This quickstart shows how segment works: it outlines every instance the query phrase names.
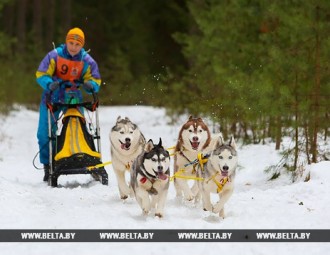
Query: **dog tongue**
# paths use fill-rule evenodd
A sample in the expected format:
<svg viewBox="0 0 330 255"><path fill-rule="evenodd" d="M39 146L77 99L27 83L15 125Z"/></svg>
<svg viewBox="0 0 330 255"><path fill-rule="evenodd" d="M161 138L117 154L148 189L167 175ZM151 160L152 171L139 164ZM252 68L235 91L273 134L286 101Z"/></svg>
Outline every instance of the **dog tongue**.
<svg viewBox="0 0 330 255"><path fill-rule="evenodd" d="M122 143L121 145L121 149L129 150L128 149L130 148L130 144L128 143Z"/></svg>
<svg viewBox="0 0 330 255"><path fill-rule="evenodd" d="M197 142L192 142L191 144L194 149L197 149L199 145L199 143Z"/></svg>
<svg viewBox="0 0 330 255"><path fill-rule="evenodd" d="M168 179L167 178L167 175L163 173L159 173L158 175L159 179L164 180Z"/></svg>

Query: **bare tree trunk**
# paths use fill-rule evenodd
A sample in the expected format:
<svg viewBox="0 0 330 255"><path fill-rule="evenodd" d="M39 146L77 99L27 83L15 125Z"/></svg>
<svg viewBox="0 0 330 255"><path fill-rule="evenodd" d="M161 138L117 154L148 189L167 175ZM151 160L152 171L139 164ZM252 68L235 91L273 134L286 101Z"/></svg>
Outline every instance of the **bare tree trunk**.
<svg viewBox="0 0 330 255"><path fill-rule="evenodd" d="M327 141L328 133L328 129L329 129L327 125L326 124L325 129L324 141ZM329 114L327 113L325 113L325 122L328 123L330 122Z"/></svg>
<svg viewBox="0 0 330 255"><path fill-rule="evenodd" d="M18 6L17 15L17 27L16 34L18 42L17 43L17 49L18 53L22 53L25 50L26 46L26 18L27 6L28 0L19 0L18 3L17 8Z"/></svg>
<svg viewBox="0 0 330 255"><path fill-rule="evenodd" d="M39 48L43 45L42 26L42 0L33 0L33 37L34 45L36 49L41 49Z"/></svg>
<svg viewBox="0 0 330 255"><path fill-rule="evenodd" d="M45 38L44 45L45 49L50 49L53 41L54 43L55 27L55 0L46 0L43 8L47 10L47 14L45 18L45 22L46 28Z"/></svg>
<svg viewBox="0 0 330 255"><path fill-rule="evenodd" d="M263 126L262 131L262 144L264 145L266 142L265 141L267 133L267 124L266 117L263 121L262 119Z"/></svg>
<svg viewBox="0 0 330 255"><path fill-rule="evenodd" d="M3 13L3 22L4 32L10 36L13 36L14 34L14 27L15 7L16 7L14 3L12 3L4 6Z"/></svg>
<svg viewBox="0 0 330 255"><path fill-rule="evenodd" d="M60 10L61 16L60 18L61 22L61 29L63 29L61 32L64 36L71 27L71 5L72 1L70 0L61 0L61 5L60 3L61 8L61 12Z"/></svg>
<svg viewBox="0 0 330 255"><path fill-rule="evenodd" d="M273 133L273 123L274 125L273 121L273 117L271 117L273 116L269 117L268 126L267 130L266 137L269 137L273 139L275 138L275 135Z"/></svg>
<svg viewBox="0 0 330 255"><path fill-rule="evenodd" d="M317 137L319 129L319 110L320 88L320 80L321 76L320 71L320 40L318 28L319 16L319 8L317 5L316 10L316 36L315 41L316 39L315 56L315 81L313 95L313 127L313 137L311 146L312 154L312 162L315 163L317 162L318 151L317 148Z"/></svg>
<svg viewBox="0 0 330 255"><path fill-rule="evenodd" d="M294 122L295 128L295 140L294 159L294 163L293 170L295 171L297 168L298 159L299 155L299 132L299 127L298 129L299 123L298 125L299 121L298 104L299 103L298 98L297 90L298 82L298 75L296 70L295 87L294 91L295 95L295 101L294 105L295 117L295 124Z"/></svg>
<svg viewBox="0 0 330 255"><path fill-rule="evenodd" d="M304 122L305 138L306 142L305 143L306 156L308 164L312 163L310 162L309 149L309 138L308 125L306 121Z"/></svg>
<svg viewBox="0 0 330 255"><path fill-rule="evenodd" d="M282 132L282 127L281 116L276 116L276 126L275 143L276 143L275 146L275 150L279 150L280 148Z"/></svg>

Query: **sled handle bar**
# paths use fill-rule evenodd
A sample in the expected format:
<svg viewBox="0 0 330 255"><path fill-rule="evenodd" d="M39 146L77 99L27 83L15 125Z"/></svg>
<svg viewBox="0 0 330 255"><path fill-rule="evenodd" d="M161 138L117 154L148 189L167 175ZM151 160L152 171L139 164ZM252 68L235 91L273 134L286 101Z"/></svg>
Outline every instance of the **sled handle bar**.
<svg viewBox="0 0 330 255"><path fill-rule="evenodd" d="M95 111L95 110L98 106L98 101L93 101L95 102L85 102L73 104L61 103L52 103L51 105L56 108L57 107L62 107L71 108L82 107L86 108L86 109L91 111Z"/></svg>
<svg viewBox="0 0 330 255"><path fill-rule="evenodd" d="M93 97L93 101L91 102L85 102L72 104L64 103L58 103L60 102L53 103L51 102L51 98L53 91L50 91L47 98L47 106L50 107L54 108L61 107L74 108L79 107L83 107L90 111L95 111L96 108L98 108L99 104L98 96L96 92L92 91L91 92ZM59 82L59 86L62 87L67 83L71 81L68 80L64 80ZM82 82L78 80L74 80L74 84L75 83L79 85L83 84Z"/></svg>

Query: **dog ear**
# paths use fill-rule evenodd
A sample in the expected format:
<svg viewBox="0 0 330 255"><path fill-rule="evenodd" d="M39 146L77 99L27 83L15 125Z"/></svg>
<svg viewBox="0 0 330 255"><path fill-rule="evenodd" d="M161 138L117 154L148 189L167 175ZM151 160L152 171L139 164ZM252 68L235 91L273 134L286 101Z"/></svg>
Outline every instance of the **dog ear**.
<svg viewBox="0 0 330 255"><path fill-rule="evenodd" d="M162 139L160 137L159 140L158 146L162 147Z"/></svg>
<svg viewBox="0 0 330 255"><path fill-rule="evenodd" d="M145 145L146 141L146 140L143 134L140 132L140 138L139 143L143 145Z"/></svg>
<svg viewBox="0 0 330 255"><path fill-rule="evenodd" d="M223 144L224 146L224 141L222 136L221 133L218 137L217 141L215 145L214 149L221 147Z"/></svg>
<svg viewBox="0 0 330 255"><path fill-rule="evenodd" d="M150 152L154 147L154 145L152 139L151 139L145 144L144 149L145 152Z"/></svg>
<svg viewBox="0 0 330 255"><path fill-rule="evenodd" d="M234 137L235 136L231 136L229 143L229 147L230 145L235 151L237 147L236 144Z"/></svg>
<svg viewBox="0 0 330 255"><path fill-rule="evenodd" d="M191 116L190 114L188 121L191 121L193 118L192 114Z"/></svg>
<svg viewBox="0 0 330 255"><path fill-rule="evenodd" d="M117 118L116 122L118 123L120 120L121 118L120 114Z"/></svg>

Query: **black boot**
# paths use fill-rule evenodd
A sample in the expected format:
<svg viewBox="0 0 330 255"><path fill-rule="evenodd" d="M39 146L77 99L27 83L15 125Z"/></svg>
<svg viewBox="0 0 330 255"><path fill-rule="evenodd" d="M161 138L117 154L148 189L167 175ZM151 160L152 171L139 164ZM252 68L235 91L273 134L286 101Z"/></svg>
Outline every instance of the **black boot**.
<svg viewBox="0 0 330 255"><path fill-rule="evenodd" d="M44 164L44 176L43 181L48 182L49 177L49 173L50 167L47 163L45 166Z"/></svg>

